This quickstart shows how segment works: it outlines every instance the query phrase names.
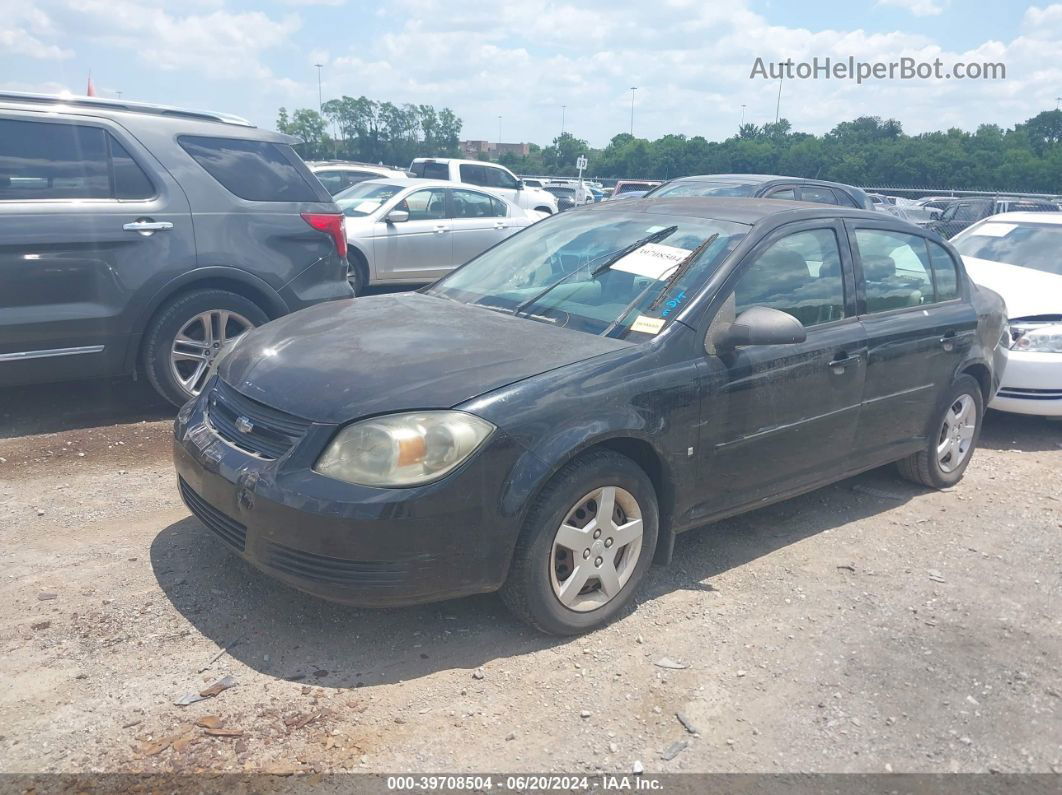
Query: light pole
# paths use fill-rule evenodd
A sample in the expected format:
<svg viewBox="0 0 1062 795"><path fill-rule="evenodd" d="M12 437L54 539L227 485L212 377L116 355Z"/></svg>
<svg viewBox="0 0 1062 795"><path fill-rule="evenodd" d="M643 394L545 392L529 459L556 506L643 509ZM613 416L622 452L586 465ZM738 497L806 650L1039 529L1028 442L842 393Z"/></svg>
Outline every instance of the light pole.
<svg viewBox="0 0 1062 795"><path fill-rule="evenodd" d="M565 121L566 105L562 105L562 115L561 132L561 136L563 136L565 129Z"/></svg>
<svg viewBox="0 0 1062 795"><path fill-rule="evenodd" d="M745 114L746 104L742 104L741 107L741 121L739 127L743 127Z"/></svg>
<svg viewBox="0 0 1062 795"><path fill-rule="evenodd" d="M498 115L498 142L500 146L502 135L502 115Z"/></svg>
<svg viewBox="0 0 1062 795"><path fill-rule="evenodd" d="M1056 111L1060 109L1060 102L1062 102L1062 97L1056 97Z"/></svg>
<svg viewBox="0 0 1062 795"><path fill-rule="evenodd" d="M323 105L322 82L322 74L323 64L317 63L315 66L317 70L319 95L319 113L323 113Z"/></svg>
<svg viewBox="0 0 1062 795"><path fill-rule="evenodd" d="M120 90L116 90L116 94L118 99L121 99L123 92Z"/></svg>
<svg viewBox="0 0 1062 795"><path fill-rule="evenodd" d="M634 117L635 94L637 87L633 86L630 89L632 93L631 102L630 127L630 133L633 138Z"/></svg>
<svg viewBox="0 0 1062 795"><path fill-rule="evenodd" d="M779 81L779 86L777 99L776 106L776 115L775 124L779 123L780 115L780 101L782 90L782 77Z"/></svg>

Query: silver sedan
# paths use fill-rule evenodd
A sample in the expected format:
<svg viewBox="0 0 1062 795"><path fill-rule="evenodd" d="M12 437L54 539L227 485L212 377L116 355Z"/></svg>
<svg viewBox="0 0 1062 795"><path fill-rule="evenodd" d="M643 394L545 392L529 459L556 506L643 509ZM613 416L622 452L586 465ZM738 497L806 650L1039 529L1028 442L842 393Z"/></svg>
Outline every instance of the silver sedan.
<svg viewBox="0 0 1062 795"><path fill-rule="evenodd" d="M421 284L434 281L493 245L545 216L532 210L525 210L510 202L478 188L444 181L413 179L379 179L362 182L337 195L335 199L345 215L345 228L348 245L348 278L356 294L363 292L366 286L380 284Z"/></svg>

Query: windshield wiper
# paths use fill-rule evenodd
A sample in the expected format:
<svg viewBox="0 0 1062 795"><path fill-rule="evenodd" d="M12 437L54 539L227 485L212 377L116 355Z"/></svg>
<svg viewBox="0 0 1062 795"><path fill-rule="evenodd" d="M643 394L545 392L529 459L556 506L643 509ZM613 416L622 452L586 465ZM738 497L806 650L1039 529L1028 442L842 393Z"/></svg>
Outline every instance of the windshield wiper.
<svg viewBox="0 0 1062 795"><path fill-rule="evenodd" d="M663 298L680 277L684 274L705 249L706 250L720 235L716 233L710 236L676 265L672 273L658 295L645 310L650 311L655 308L661 303ZM643 299L646 294L655 286L655 282L651 282L630 302L624 308L613 322L602 332L602 336L607 336L616 328L620 326L626 317Z"/></svg>
<svg viewBox="0 0 1062 795"><path fill-rule="evenodd" d="M638 249L650 244L659 242L677 231L677 225L672 225L651 234L617 251L600 255L589 260L585 264L574 269L549 285L531 298L517 305L513 311L513 315L518 315L528 307L536 303L547 294L557 287L564 283L573 276L580 273L592 263L605 256L607 260L590 272L591 278L595 278L607 271L621 259Z"/></svg>

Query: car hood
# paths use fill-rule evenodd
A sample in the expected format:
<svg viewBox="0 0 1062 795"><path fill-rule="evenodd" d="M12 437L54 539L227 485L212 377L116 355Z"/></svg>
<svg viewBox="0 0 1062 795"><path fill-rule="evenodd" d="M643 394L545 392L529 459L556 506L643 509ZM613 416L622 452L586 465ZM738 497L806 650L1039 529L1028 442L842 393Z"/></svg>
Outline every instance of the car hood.
<svg viewBox="0 0 1062 795"><path fill-rule="evenodd" d="M963 255L963 261L968 274L973 281L998 293L1005 301L1009 318L1013 319L1033 316L1062 314L1062 276L1028 268Z"/></svg>
<svg viewBox="0 0 1062 795"><path fill-rule="evenodd" d="M416 292L366 297L320 304L279 319L251 332L218 368L222 379L247 397L299 417L323 423L341 423L371 414L417 409L448 408L482 394L544 372L630 346L629 342L582 333Z"/></svg>

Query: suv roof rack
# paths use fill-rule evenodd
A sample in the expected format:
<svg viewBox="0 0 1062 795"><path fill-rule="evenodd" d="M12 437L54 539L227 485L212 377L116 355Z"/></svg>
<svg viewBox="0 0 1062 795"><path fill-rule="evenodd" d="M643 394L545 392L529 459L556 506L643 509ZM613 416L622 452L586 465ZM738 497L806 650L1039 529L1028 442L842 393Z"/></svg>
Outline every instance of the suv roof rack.
<svg viewBox="0 0 1062 795"><path fill-rule="evenodd" d="M233 115L208 111L191 110L163 105L93 97L66 95L54 95L7 91L0 91L0 102L13 102L27 104L52 105L91 109L110 110L194 119L248 127L254 127L248 120Z"/></svg>

